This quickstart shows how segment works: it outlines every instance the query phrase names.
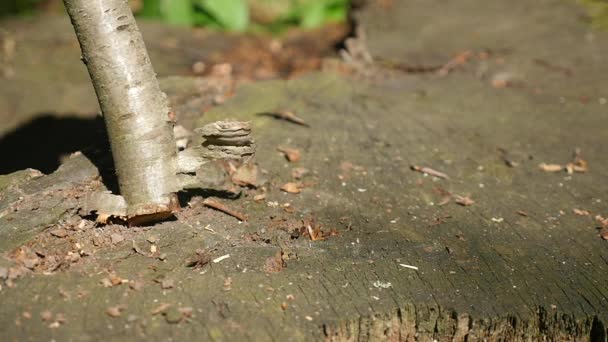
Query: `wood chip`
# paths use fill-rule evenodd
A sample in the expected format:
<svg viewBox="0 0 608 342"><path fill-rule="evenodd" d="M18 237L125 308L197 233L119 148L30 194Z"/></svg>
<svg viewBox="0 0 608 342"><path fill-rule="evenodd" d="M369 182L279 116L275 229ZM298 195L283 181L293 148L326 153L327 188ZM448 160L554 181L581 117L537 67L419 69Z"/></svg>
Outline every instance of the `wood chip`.
<svg viewBox="0 0 608 342"><path fill-rule="evenodd" d="M106 310L106 314L107 314L111 317L117 317L121 316L122 311L126 308L124 305L119 305L110 307Z"/></svg>
<svg viewBox="0 0 608 342"><path fill-rule="evenodd" d="M557 164L552 164L542 163L538 165L539 169L545 172L559 172L563 170L564 170L564 166Z"/></svg>
<svg viewBox="0 0 608 342"><path fill-rule="evenodd" d="M427 174L436 177L444 179L449 179L448 175L442 172L433 169L428 167L423 167L415 165L412 165L410 168L414 171L415 171Z"/></svg>
<svg viewBox="0 0 608 342"><path fill-rule="evenodd" d="M279 189L288 193L297 194L301 192L301 185L297 184L297 183L290 182L285 184Z"/></svg>
<svg viewBox="0 0 608 342"><path fill-rule="evenodd" d="M286 159L290 162L296 162L300 160L301 158L301 154L299 150L297 149L286 147L282 147L280 146L276 149L280 152L283 153Z"/></svg>

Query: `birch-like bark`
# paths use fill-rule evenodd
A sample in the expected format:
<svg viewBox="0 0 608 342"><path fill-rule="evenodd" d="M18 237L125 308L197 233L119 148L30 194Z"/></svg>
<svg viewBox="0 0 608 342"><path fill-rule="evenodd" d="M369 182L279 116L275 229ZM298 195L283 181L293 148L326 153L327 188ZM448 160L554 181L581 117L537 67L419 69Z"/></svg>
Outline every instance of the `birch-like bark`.
<svg viewBox="0 0 608 342"><path fill-rule="evenodd" d="M165 219L180 207L175 194L178 189L176 174L176 149L172 131L172 122L166 97L160 89L143 41L127 0L63 0L71 20L82 50L82 59L89 71L107 127L121 194L127 203L127 218L132 225Z"/></svg>

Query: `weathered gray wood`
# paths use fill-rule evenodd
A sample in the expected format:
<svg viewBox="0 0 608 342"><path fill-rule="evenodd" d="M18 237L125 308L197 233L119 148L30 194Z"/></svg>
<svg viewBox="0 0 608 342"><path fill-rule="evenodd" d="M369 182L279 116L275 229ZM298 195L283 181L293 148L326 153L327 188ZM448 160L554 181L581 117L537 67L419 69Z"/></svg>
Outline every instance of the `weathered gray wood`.
<svg viewBox="0 0 608 342"><path fill-rule="evenodd" d="M440 61L453 55L440 49L469 47L477 31L490 36L482 43L491 49L514 48L502 64L487 61L488 76L478 77L484 63L476 60L443 78L394 72L386 79L364 79L330 75L311 75L299 80L258 83L238 88L236 97L200 120L201 124L228 116L251 121L258 145L258 159L271 178L264 203L249 200L256 191L226 205L248 215L248 224L203 207L194 198L177 221L138 231L115 225L93 231L106 238L119 232L126 240L111 246L94 247L89 229L51 242L64 247L78 241L92 254L51 276L36 274L18 279L16 287L1 290L0 331L4 336L85 340L107 339L310 340L363 341L374 340L467 341L605 340L607 319L608 245L598 237L594 217L573 214L574 207L606 216L608 166L603 144L607 140L604 89L606 33L593 31L573 15L579 8L560 0L485 2L466 0L452 3L443 1L393 2L397 7L387 11L372 6L366 20L378 20L370 37L410 21L433 38L404 40L404 32L396 33L406 50L439 52ZM576 146L589 163L589 172L580 174L544 173L538 169L539 162L569 162ZM492 87L490 76L505 69L523 71L529 87L498 89ZM529 61L550 52L574 70L573 77L550 73ZM292 167L307 167L311 172L303 181L312 183L296 196L278 191L279 186L292 180ZM297 232L312 215L325 231L336 229L340 235L314 242ZM313 129L252 114L286 107L298 113ZM472 206L438 205L445 195L438 188L476 200ZM288 144L301 150L302 160L290 165L275 149ZM38 317L45 310L66 315L66 322L53 330ZM425 165L449 174L450 180L435 179L410 170L411 165ZM199 249L211 259L230 254L228 259L196 268L188 267ZM110 270L130 283L107 288L100 284ZM523 157L517 167L507 166L498 147ZM181 306L194 308L192 321L173 324ZM278 273L267 272L267 263L276 263L277 252L281 252L286 266ZM112 318L105 313L109 306L126 305L120 317ZM151 239L162 253L167 254L163 261L150 254ZM164 302L172 305L165 315L151 313ZM160 277L174 280L174 288L161 289ZM127 286L136 279L144 286L136 291ZM295 213L284 211L282 203L289 203ZM531 84L543 90L540 94L531 88Z"/></svg>

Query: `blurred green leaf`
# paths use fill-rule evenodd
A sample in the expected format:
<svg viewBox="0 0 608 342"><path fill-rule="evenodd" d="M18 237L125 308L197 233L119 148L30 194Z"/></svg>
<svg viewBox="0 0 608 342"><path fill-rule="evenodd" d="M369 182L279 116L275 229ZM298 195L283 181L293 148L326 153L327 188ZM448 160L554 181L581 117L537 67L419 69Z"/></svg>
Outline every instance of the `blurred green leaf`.
<svg viewBox="0 0 608 342"><path fill-rule="evenodd" d="M223 27L229 30L238 31L242 31L246 30L249 24L249 12L248 5L246 0L197 0L197 5L211 16Z"/></svg>
<svg viewBox="0 0 608 342"><path fill-rule="evenodd" d="M195 23L194 18L194 6L191 0L161 0L161 11L164 18L167 23L177 25L187 26L191 26Z"/></svg>
<svg viewBox="0 0 608 342"><path fill-rule="evenodd" d="M325 1L317 1L304 6L301 10L300 17L301 15L301 26L305 28L312 28L317 27L324 23L325 19L326 11L325 13L326 7Z"/></svg>

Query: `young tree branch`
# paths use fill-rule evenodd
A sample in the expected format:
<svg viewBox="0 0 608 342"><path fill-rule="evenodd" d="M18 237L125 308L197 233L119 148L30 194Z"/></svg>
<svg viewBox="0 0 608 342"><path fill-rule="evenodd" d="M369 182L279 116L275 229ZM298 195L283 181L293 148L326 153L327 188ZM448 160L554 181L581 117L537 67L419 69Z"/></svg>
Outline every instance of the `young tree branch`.
<svg viewBox="0 0 608 342"><path fill-rule="evenodd" d="M172 123L168 115L169 109L166 97L160 89L142 38L126 0L106 0L102 1L80 0L64 0L82 50L82 59L89 71L107 127L121 192L128 206L127 217L133 223L162 219L179 208L175 193L178 189L175 162L176 149L172 133Z"/></svg>

